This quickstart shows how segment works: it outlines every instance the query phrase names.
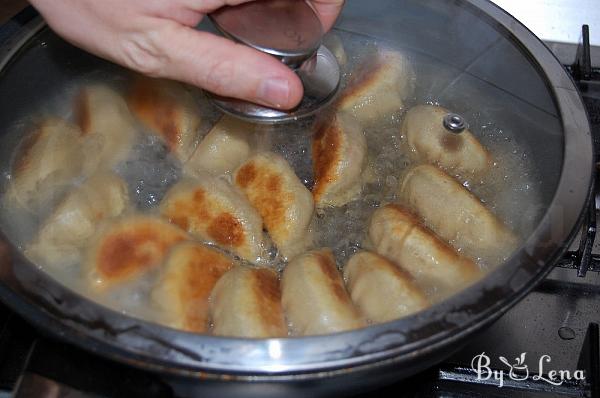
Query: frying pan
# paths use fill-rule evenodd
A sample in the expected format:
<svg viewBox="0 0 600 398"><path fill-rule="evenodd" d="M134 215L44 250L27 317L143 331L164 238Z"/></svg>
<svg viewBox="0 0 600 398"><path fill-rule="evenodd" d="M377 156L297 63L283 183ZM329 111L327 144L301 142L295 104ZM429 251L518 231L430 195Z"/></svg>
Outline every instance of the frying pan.
<svg viewBox="0 0 600 398"><path fill-rule="evenodd" d="M254 340L197 335L134 319L106 308L70 291L24 258L4 228L0 233L0 300L37 327L62 340L112 360L155 372L175 386L183 396L201 392L225 395L298 395L355 392L410 376L457 351L468 337L499 317L542 280L576 235L590 195L593 173L592 139L582 100L571 78L544 44L514 18L486 0L380 0L367 2L348 1L335 29L384 42L418 53L448 67L443 87L433 81L428 94L435 93L440 102L445 103L468 118L483 108L496 120L503 120L507 129L520 132L516 136L539 173L543 212L532 233L512 256L471 287L426 310L402 319L348 332L319 336ZM36 102L93 70L118 70L115 66L75 48L56 37L32 11L32 18L7 32L4 28L0 50L0 126L11 126ZM488 93L479 104L471 104L473 86ZM3 144L2 167L8 162L15 145Z"/></svg>

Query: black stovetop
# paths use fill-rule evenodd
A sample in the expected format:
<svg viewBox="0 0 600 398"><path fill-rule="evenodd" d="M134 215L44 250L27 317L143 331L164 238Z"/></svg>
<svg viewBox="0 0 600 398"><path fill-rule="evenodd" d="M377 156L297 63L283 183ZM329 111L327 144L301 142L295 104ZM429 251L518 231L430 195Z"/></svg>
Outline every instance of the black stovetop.
<svg viewBox="0 0 600 398"><path fill-rule="evenodd" d="M559 396L600 398L600 357L598 325L600 321L600 238L595 242L596 207L592 202L580 236L563 259L543 282L523 300L485 331L472 339L466 347L443 363L408 380L377 391L377 396L414 397L552 397ZM0 304L0 397L35 397L42 396L53 397L175 397L173 389L154 375L108 361L40 334L19 317ZM585 69L585 59L581 59L581 64L567 67L576 78L587 108L592 128L596 155L600 155L600 71ZM553 385L548 381L552 369L558 372ZM486 378L488 367L497 377ZM600 190L596 190L596 203L600 204ZM481 364L481 373L476 373L477 363ZM577 380L576 375L583 375L586 380ZM511 377L509 363L515 368ZM564 380L560 382L560 370Z"/></svg>

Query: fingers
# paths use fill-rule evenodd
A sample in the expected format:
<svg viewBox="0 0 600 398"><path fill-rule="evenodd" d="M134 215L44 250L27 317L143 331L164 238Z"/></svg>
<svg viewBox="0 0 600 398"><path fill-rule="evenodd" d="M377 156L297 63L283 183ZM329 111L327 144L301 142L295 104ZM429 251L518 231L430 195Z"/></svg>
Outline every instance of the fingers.
<svg viewBox="0 0 600 398"><path fill-rule="evenodd" d="M276 108L289 109L299 104L303 94L302 84L294 72L275 58L245 46L236 44L227 39L172 23L168 29L163 29L156 37L158 52L163 54L161 64L152 74L186 82L223 96L238 98Z"/></svg>
<svg viewBox="0 0 600 398"><path fill-rule="evenodd" d="M329 31L334 24L344 4L344 0L312 0L311 2L316 10L318 14L325 31Z"/></svg>
<svg viewBox="0 0 600 398"><path fill-rule="evenodd" d="M197 0L178 0L183 4L190 8L202 13L207 14L216 10L224 6L233 6L244 3L249 2L254 0Z"/></svg>
<svg viewBox="0 0 600 398"><path fill-rule="evenodd" d="M254 0L181 0L166 2L163 0L155 0L153 1L146 1L144 5L150 12L153 15L161 18L172 19L184 25L192 27L196 26L201 20L204 15L212 12L224 6L233 6Z"/></svg>

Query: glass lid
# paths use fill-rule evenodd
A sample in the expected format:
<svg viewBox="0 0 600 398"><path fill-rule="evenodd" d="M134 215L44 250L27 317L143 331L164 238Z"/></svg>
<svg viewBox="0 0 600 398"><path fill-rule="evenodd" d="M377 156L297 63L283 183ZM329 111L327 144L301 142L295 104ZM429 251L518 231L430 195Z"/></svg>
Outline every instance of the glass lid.
<svg viewBox="0 0 600 398"><path fill-rule="evenodd" d="M0 54L0 141L1 200L0 296L40 324L46 317L80 344L106 348L106 355L138 364L140 359L156 359L177 369L227 371L254 374L335 369L403 355L420 348L440 346L506 310L540 278L573 235L588 194L591 178L592 153L585 114L573 83L543 44L509 16L487 1L399 0L348 1L334 29L322 40L342 68L340 91L324 111L303 120L273 125L254 125L222 114L199 88L143 77L68 45L40 22L33 21ZM206 20L198 28L218 33Z"/></svg>

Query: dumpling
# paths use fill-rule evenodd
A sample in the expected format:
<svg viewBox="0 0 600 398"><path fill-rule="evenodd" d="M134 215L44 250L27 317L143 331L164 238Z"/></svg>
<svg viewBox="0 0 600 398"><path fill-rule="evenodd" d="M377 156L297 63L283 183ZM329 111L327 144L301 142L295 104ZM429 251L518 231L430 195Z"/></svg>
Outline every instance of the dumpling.
<svg viewBox="0 0 600 398"><path fill-rule="evenodd" d="M115 90L103 85L91 85L81 89L75 100L75 108L74 117L84 136L83 149L85 158L84 169L84 174L90 176L99 169L110 169L127 158L136 138L136 128L135 121L131 115L123 98Z"/></svg>
<svg viewBox="0 0 600 398"><path fill-rule="evenodd" d="M170 188L160 204L160 214L170 221L195 236L231 251L247 261L256 262L260 260L263 253L263 240L262 219L255 209L250 205L244 196L223 180L208 175L196 180L190 179L182 180Z"/></svg>
<svg viewBox="0 0 600 398"><path fill-rule="evenodd" d="M421 105L412 108L405 114L400 130L408 147L410 156L416 161L435 164L446 170L461 174L480 174L486 172L491 167L491 157L489 153L473 135L468 129L458 134L450 132L443 126L443 119L450 112L442 107L430 105Z"/></svg>
<svg viewBox="0 0 600 398"><path fill-rule="evenodd" d="M360 193L362 186L361 175L366 165L367 151L367 145L366 138L361 129L350 115L338 113L332 121L318 130L313 139L312 148L314 179L313 196L317 207L332 206L341 206L352 200Z"/></svg>
<svg viewBox="0 0 600 398"><path fill-rule="evenodd" d="M214 335L254 338L282 337L287 336L287 329L281 304L281 294L277 274L274 270L263 268L254 268L237 266L225 274L217 283L212 293L210 301L210 309Z"/></svg>
<svg viewBox="0 0 600 398"><path fill-rule="evenodd" d="M427 307L429 303L422 290L418 287L410 275L384 258L371 252L364 251L354 254L344 268L344 275L352 300L357 306L365 317L376 323L391 321L419 311Z"/></svg>
<svg viewBox="0 0 600 398"><path fill-rule="evenodd" d="M232 259L214 249L199 243L191 242L183 242L173 248L166 261L163 272L152 292L152 298L154 302L160 309L159 319L164 323L174 328L193 332L202 333L209 332L209 297L218 280L235 264Z"/></svg>
<svg viewBox="0 0 600 398"><path fill-rule="evenodd" d="M441 237L468 256L475 259L480 258L491 265L495 265L507 258L517 246L518 242L516 237L483 203L456 180L434 166L428 165L422 165L411 169L404 177L398 195L399 199L416 212L425 222L432 229Z"/></svg>
<svg viewBox="0 0 600 398"><path fill-rule="evenodd" d="M40 122L31 133L24 138L17 151L12 167L12 177L7 193L8 203L29 211L38 212L54 205L66 188L81 172L82 159L80 143L80 132L77 127L57 118L50 118Z"/></svg>
<svg viewBox="0 0 600 398"><path fill-rule="evenodd" d="M330 32L323 38L323 43L331 52L335 57L340 67L344 67L347 64L348 58L341 39L337 34Z"/></svg>
<svg viewBox="0 0 600 398"><path fill-rule="evenodd" d="M314 209L313 199L311 193L300 181L287 161L280 156L269 152L258 154L252 157L237 170L234 176L234 182L245 194L252 205L256 208L263 219L264 224L272 239L284 257L291 258L302 251L306 245L308 228L311 221Z"/></svg>
<svg viewBox="0 0 600 398"><path fill-rule="evenodd" d="M311 335L333 333L362 327L366 325L365 321L354 306L346 289L341 275L337 269L331 250L327 249L321 249L306 253L296 258L285 267L282 278L282 299L283 307L294 334L301 335Z"/></svg>
<svg viewBox="0 0 600 398"><path fill-rule="evenodd" d="M81 252L95 232L99 224L102 220L118 216L129 206L129 199L127 187L122 179L113 173L102 173L91 177L67 195L41 227L35 240L26 248L25 253L30 260L54 267L77 263L81 258Z"/></svg>
<svg viewBox="0 0 600 398"><path fill-rule="evenodd" d="M481 275L478 266L471 260L461 256L450 246L425 227L411 214L402 207L395 205L387 205L374 212L369 227L369 237L375 248L376 252L391 260L412 275L420 286L434 301L438 301L451 295L475 281Z"/></svg>
<svg viewBox="0 0 600 398"><path fill-rule="evenodd" d="M89 283L94 290L104 290L132 280L162 264L170 249L178 243L189 239L187 233L176 226L158 218L147 216L134 215L122 218L105 225L94 238L91 246L88 250L85 266Z"/></svg>
<svg viewBox="0 0 600 398"><path fill-rule="evenodd" d="M371 123L386 115L399 111L404 107L404 101L411 96L414 90L414 72L408 60L402 53L386 49L380 49L377 54L376 59L367 59L362 68L357 70L342 93L337 105L338 110L351 112L363 125Z"/></svg>
<svg viewBox="0 0 600 398"><path fill-rule="evenodd" d="M184 165L184 171L191 176L196 176L200 173L207 173L217 176L232 172L240 165L247 160L250 154L250 149L249 136L253 133L254 128L251 124L229 116L223 116L202 140L191 157Z"/></svg>
<svg viewBox="0 0 600 398"><path fill-rule="evenodd" d="M198 111L198 106L189 92L180 83L162 79L154 79L138 77L133 83L127 96L127 102L132 113L136 115L140 121L156 135L162 138L168 149L182 162L186 162L194 150L201 121Z"/></svg>

